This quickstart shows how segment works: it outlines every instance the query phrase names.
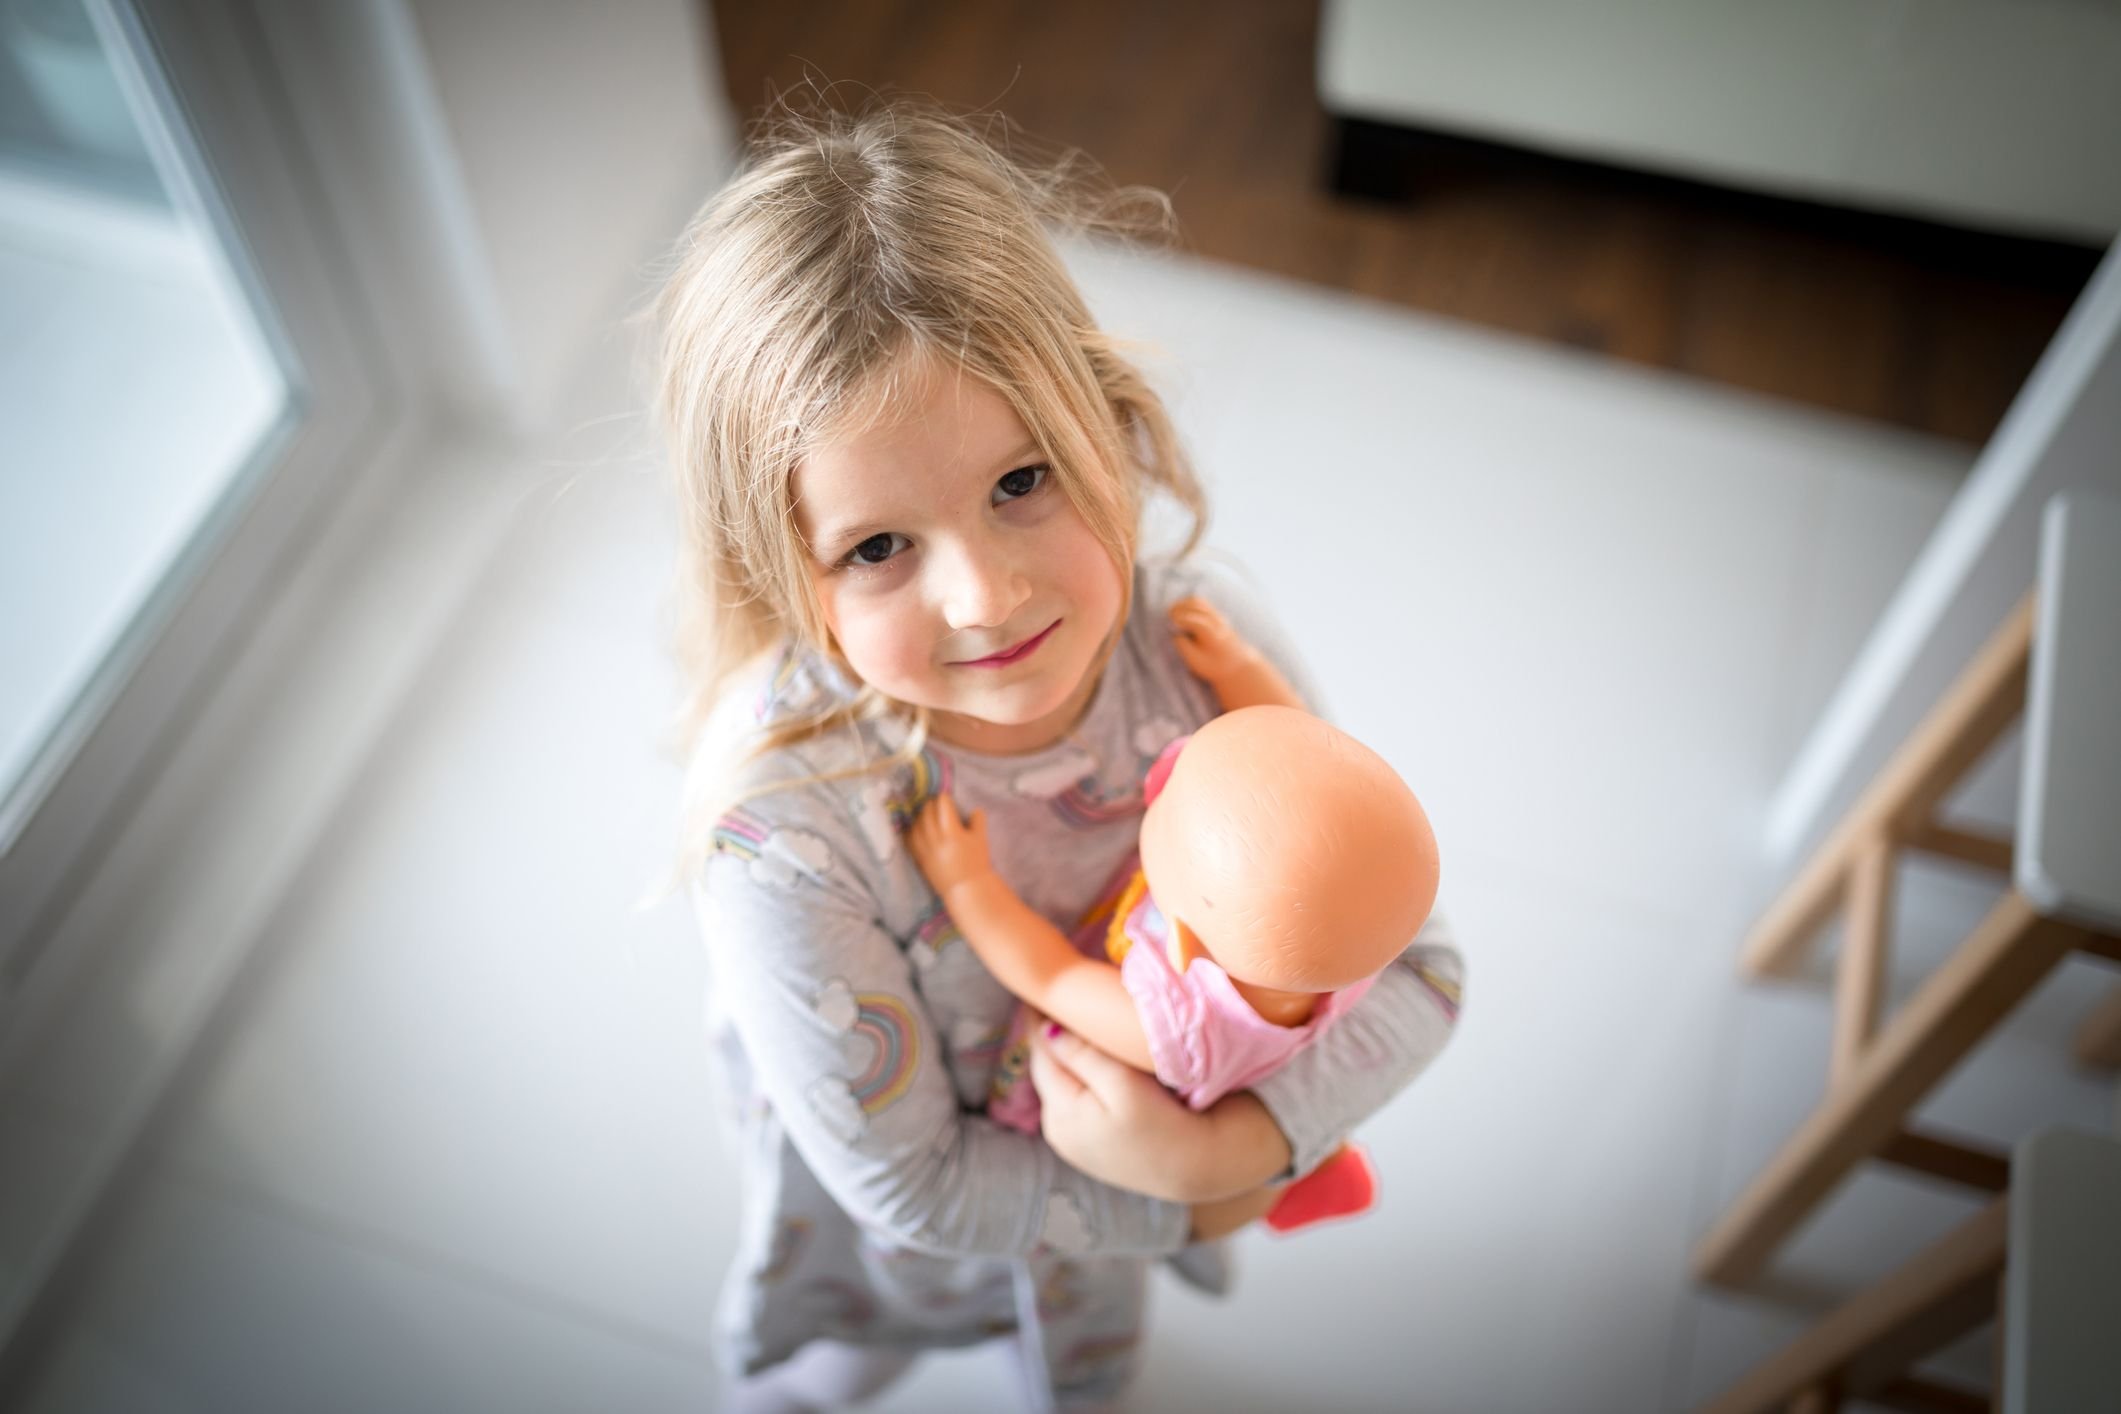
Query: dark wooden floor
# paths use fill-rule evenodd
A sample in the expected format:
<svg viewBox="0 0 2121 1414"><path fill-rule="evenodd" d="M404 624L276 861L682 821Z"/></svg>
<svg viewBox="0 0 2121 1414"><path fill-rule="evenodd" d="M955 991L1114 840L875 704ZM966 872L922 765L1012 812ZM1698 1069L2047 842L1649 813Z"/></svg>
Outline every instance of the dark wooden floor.
<svg viewBox="0 0 2121 1414"><path fill-rule="evenodd" d="M751 117L772 94L814 78L841 83L850 104L868 87L929 96L959 110L1000 110L1037 138L1086 149L1120 182L1153 184L1173 194L1185 245L1196 253L1814 406L1978 443L1986 440L2096 262L2097 252L1959 233L1911 222L1854 216L1446 142L1422 152L1411 201L1356 201L1328 191L1335 128L1314 94L1316 0L1073 0L1063 5L954 0L711 0L723 68L737 113Z"/></svg>

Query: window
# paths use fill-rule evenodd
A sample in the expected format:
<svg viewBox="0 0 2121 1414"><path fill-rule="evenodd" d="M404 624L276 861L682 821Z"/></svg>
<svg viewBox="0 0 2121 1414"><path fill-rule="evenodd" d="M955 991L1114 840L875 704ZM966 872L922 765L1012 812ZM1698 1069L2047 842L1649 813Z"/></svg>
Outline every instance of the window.
<svg viewBox="0 0 2121 1414"><path fill-rule="evenodd" d="M0 1003L20 1003L50 930L87 874L80 866L123 826L126 804L153 775L245 630L256 624L320 515L363 476L394 425L390 383L346 253L360 238L329 219L325 161L300 145L304 115L286 87L316 56L282 51L255 0L0 0Z"/></svg>
<svg viewBox="0 0 2121 1414"><path fill-rule="evenodd" d="M0 312L0 424L9 429L0 492L0 720L0 838L17 833L188 583L184 571L221 538L270 464L270 443L290 413L290 378L264 330L268 319L230 257L151 55L131 46L115 12L90 0L35 0L1 10L0 50L10 71L0 114Z"/></svg>

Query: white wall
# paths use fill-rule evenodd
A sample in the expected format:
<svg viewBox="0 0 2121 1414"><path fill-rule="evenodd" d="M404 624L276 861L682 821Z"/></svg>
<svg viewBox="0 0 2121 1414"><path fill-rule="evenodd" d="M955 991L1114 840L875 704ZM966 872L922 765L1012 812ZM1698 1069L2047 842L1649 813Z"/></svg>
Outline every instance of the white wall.
<svg viewBox="0 0 2121 1414"><path fill-rule="evenodd" d="M603 319L617 282L636 277L641 254L668 232L671 211L705 197L727 165L735 124L719 96L721 79L703 6L692 0L629 0L622 4L581 4L568 0L409 0L439 105L463 179L477 245L487 264L520 405L534 416L582 357L581 342Z"/></svg>

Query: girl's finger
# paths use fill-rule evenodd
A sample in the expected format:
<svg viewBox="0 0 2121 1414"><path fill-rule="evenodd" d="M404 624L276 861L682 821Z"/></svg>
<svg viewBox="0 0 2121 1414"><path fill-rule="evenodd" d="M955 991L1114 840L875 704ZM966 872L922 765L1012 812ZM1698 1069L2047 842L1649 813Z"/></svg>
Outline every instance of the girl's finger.
<svg viewBox="0 0 2121 1414"><path fill-rule="evenodd" d="M1041 1023L1032 1033L1029 1058L1029 1070L1035 1090L1045 1103L1058 1103L1084 1096L1088 1089L1042 1035L1044 1027Z"/></svg>
<svg viewBox="0 0 2121 1414"><path fill-rule="evenodd" d="M1035 1035L1031 1053L1034 1063L1043 1049L1056 1067L1077 1086L1088 1091L1107 1109L1119 1108L1130 1090L1143 1080L1141 1073L1105 1053L1074 1033L1056 1025L1048 1025Z"/></svg>

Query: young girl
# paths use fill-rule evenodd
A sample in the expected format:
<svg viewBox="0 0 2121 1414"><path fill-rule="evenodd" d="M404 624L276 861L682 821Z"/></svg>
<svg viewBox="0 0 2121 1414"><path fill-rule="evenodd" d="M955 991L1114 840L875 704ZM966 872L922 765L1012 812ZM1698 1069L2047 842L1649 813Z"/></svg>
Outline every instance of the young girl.
<svg viewBox="0 0 2121 1414"><path fill-rule="evenodd" d="M1269 1182L1307 1172L1438 1053L1455 1018L1459 956L1434 916L1337 1029L1270 1079L1195 1115L1141 1074L1068 1037L1038 1037L1027 1060L1045 1106L1042 1137L1001 1128L983 1115L1015 1003L958 938L900 836L939 791L994 822L995 869L1034 910L1071 924L1132 864L1145 767L1216 706L1173 649L1164 613L1181 596L1201 593L1301 686L1283 641L1237 594L1190 563L1136 563L1143 502L1160 489L1200 521L1204 501L1157 396L1093 322L1048 237L1049 227L1085 228L1115 200L1072 166L1027 170L965 126L918 107L788 122L694 221L662 300L661 395L680 489L696 730L691 881L711 966L713 1022L741 1138L745 1202L717 1331L736 1409L799 1409L837 1404L881 1386L918 1350L1010 1337L1034 1408L1110 1401L1135 1368L1148 1263L1169 1256L1197 1285L1220 1287L1216 1239L1266 1211Z"/></svg>

